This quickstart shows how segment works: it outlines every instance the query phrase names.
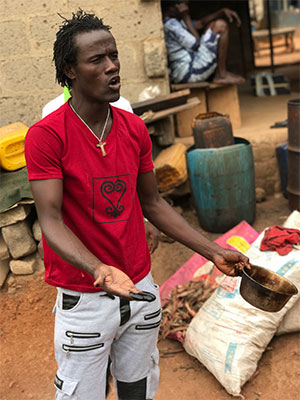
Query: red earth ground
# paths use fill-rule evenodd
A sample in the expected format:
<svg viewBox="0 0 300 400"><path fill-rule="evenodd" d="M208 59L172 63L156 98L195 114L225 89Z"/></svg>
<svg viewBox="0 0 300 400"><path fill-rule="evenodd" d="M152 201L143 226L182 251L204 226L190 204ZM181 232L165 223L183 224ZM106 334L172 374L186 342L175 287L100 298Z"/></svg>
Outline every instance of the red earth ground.
<svg viewBox="0 0 300 400"><path fill-rule="evenodd" d="M49 400L54 398L55 391L53 385L56 368L53 351L53 332L54 318L51 313L57 290L43 282L43 271L30 276L10 276L0 294L0 313L1 317L0 340L1 346L0 369L1 374L0 387L0 400ZM276 337L272 340L259 362L255 376L243 388L242 392L246 400L300 400L300 335L295 333ZM232 398L206 368L186 353L178 342L167 339L159 342L161 376L159 388L156 400L227 400ZM161 284L189 259L194 252L177 243L161 242L158 249L152 256L152 272L157 283ZM253 226L259 232L268 226L282 223L290 213L286 199L279 195L257 205L257 216ZM199 226L197 218L191 209L186 209L183 214L189 222L206 236L214 240L219 235L203 232ZM108 400L116 399L113 389Z"/></svg>

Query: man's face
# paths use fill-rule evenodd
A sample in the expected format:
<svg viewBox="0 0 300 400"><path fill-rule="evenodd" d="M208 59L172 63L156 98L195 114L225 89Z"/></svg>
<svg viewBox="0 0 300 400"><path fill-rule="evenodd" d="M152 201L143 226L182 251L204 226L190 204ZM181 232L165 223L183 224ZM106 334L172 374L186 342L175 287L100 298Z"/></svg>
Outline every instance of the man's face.
<svg viewBox="0 0 300 400"><path fill-rule="evenodd" d="M74 38L77 49L77 64L67 66L66 73L72 80L72 90L75 96L79 96L89 101L108 102L113 102L118 100L120 96L120 76L119 78L120 64L116 44L114 39L110 32L103 30L96 30L88 32L80 33Z"/></svg>
<svg viewBox="0 0 300 400"><path fill-rule="evenodd" d="M181 11L183 8L184 6L184 9L188 9L189 5L189 1L184 1L184 0L182 1L174 1L174 5L173 6L169 8L169 13L171 17L181 19L182 16Z"/></svg>

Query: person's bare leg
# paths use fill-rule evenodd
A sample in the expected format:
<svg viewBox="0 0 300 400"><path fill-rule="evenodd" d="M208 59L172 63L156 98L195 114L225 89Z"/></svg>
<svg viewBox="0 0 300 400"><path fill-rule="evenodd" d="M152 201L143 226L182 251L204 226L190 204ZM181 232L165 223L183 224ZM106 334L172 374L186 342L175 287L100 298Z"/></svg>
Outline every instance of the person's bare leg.
<svg viewBox="0 0 300 400"><path fill-rule="evenodd" d="M229 32L228 25L226 21L222 19L214 20L208 27L212 30L212 32L216 34L220 34L218 43L217 60L217 66L215 74L213 81L215 83L219 83L226 84L224 83L239 84L245 82L244 78L238 75L229 72L226 68L227 53L228 49L229 39Z"/></svg>

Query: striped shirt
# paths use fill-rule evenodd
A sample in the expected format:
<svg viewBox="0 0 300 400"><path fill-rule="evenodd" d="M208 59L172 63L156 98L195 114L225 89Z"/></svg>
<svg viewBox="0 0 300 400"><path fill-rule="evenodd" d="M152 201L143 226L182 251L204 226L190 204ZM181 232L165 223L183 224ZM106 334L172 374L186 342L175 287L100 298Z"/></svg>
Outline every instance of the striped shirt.
<svg viewBox="0 0 300 400"><path fill-rule="evenodd" d="M209 29L202 35L199 48L197 49L198 44L197 40L189 31L184 21L173 18L165 18L163 23L166 47L167 50L171 81L177 83L193 82L202 81L206 79L215 71L217 63L217 48L219 36L215 34Z"/></svg>

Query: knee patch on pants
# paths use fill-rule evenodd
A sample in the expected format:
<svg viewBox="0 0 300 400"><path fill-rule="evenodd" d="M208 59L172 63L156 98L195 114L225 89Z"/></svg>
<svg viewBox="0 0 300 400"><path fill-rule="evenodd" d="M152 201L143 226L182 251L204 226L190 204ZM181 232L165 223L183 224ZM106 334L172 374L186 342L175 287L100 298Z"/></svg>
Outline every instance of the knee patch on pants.
<svg viewBox="0 0 300 400"><path fill-rule="evenodd" d="M144 378L140 380L135 382L129 382L131 383L118 381L117 382L118 398L121 400L146 400L147 380L147 378Z"/></svg>
<svg viewBox="0 0 300 400"><path fill-rule="evenodd" d="M148 376L140 380L133 382L128 382L116 381L117 390L119 400L149 400L153 399L157 391L158 384L159 378L159 370L158 363L159 353L157 348L151 357L151 367Z"/></svg>

